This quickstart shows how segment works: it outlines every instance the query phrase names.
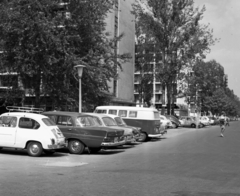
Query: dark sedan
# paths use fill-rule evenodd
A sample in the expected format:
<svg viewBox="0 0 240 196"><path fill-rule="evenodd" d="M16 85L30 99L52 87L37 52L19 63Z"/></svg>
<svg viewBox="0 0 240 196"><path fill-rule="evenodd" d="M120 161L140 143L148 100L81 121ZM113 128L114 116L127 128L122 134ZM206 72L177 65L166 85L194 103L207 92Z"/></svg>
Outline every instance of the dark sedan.
<svg viewBox="0 0 240 196"><path fill-rule="evenodd" d="M168 118L172 123L173 127L171 128L179 128L177 127L181 126L181 122L178 120L179 119L172 115L165 115L167 119Z"/></svg>
<svg viewBox="0 0 240 196"><path fill-rule="evenodd" d="M53 121L57 124L60 129L68 142L68 148L70 153L75 154L82 154L87 146L90 152L97 152L103 148L122 145L126 143L123 136L124 130L117 129L105 127L99 127L96 121L90 115L74 112L54 111L49 112L43 112L42 114L49 117Z"/></svg>

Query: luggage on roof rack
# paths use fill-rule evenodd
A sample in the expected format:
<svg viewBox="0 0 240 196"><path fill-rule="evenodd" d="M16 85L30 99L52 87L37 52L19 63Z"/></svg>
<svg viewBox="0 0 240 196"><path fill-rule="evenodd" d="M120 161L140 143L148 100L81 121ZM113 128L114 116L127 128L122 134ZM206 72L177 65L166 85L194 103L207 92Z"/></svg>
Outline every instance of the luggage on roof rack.
<svg viewBox="0 0 240 196"><path fill-rule="evenodd" d="M16 106L7 106L6 109L10 112L22 112L37 113L42 113L44 110L45 109L39 108L28 107Z"/></svg>

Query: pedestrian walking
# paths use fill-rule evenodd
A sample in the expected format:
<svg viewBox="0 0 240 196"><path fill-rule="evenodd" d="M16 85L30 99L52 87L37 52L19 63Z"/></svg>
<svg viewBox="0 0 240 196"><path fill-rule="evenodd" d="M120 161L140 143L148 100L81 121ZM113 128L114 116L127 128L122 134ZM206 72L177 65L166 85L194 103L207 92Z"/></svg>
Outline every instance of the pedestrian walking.
<svg viewBox="0 0 240 196"><path fill-rule="evenodd" d="M225 112L222 112L220 118L219 116L219 121L221 130L220 135L222 137L224 137L223 132L224 134L226 122L226 117Z"/></svg>
<svg viewBox="0 0 240 196"><path fill-rule="evenodd" d="M226 118L226 126L230 126L229 122L230 120L227 116Z"/></svg>

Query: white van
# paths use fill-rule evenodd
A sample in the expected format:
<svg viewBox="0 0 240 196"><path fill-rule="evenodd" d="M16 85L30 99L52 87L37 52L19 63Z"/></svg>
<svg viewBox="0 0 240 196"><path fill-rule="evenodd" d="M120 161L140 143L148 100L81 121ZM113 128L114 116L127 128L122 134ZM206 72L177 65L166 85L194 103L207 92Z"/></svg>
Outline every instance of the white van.
<svg viewBox="0 0 240 196"><path fill-rule="evenodd" d="M160 118L158 110L151 108L134 107L128 106L99 106L95 109L94 113L101 113L117 115L121 117L126 123L126 124L130 126L141 127L141 137L138 141L145 141L151 138L160 138L164 133L165 135L166 131L163 126L160 126Z"/></svg>

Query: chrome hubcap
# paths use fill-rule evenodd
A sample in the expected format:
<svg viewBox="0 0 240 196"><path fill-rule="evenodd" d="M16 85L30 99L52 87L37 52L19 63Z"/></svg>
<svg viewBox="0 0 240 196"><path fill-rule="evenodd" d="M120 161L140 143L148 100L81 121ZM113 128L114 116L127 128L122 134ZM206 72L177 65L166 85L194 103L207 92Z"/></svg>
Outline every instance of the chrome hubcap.
<svg viewBox="0 0 240 196"><path fill-rule="evenodd" d="M32 145L31 150L33 153L38 153L39 152L39 148L37 144L33 144L35 145Z"/></svg>
<svg viewBox="0 0 240 196"><path fill-rule="evenodd" d="M75 151L79 149L80 147L79 142L74 142L72 145L72 149Z"/></svg>

